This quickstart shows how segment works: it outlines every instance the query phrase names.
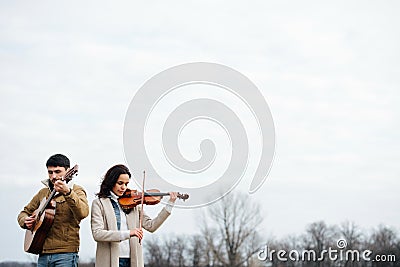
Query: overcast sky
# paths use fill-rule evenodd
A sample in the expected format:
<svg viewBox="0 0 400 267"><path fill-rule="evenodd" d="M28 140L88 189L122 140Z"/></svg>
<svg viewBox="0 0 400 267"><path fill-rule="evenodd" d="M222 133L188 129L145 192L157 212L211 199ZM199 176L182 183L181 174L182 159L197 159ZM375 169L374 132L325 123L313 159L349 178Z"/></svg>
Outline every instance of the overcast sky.
<svg viewBox="0 0 400 267"><path fill-rule="evenodd" d="M63 153L80 166L80 173L75 182L85 187L91 203L98 188L101 177L112 164L125 163L123 140L124 119L129 105L137 90L151 77L168 68L188 62L213 62L231 67L245 75L256 84L268 103L274 119L276 135L276 150L274 162L266 183L248 199L261 203L264 222L260 227L261 235L281 237L302 232L307 224L321 219L332 225L349 219L367 230L382 224L399 229L400 123L400 32L399 3L395 1L336 1L326 5L316 1L157 1L147 3L91 1L0 1L0 136L1 236L4 243L0 255L0 260L26 260L30 257L23 252L23 230L18 227L16 220L17 214L41 186L39 181L46 178L45 160L52 154ZM171 217L155 235L161 236L173 232L198 233L196 219L205 208L192 210L175 209ZM90 234L89 218L82 222L81 259L94 258L95 244ZM237 189L246 192L252 176L247 173ZM149 208L149 214L155 214L162 206Z"/></svg>

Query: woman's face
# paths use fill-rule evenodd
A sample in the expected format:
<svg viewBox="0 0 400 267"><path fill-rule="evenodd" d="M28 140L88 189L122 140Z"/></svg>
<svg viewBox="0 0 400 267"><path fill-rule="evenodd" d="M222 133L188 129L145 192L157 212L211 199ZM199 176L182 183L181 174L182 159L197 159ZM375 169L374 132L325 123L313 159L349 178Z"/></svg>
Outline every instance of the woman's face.
<svg viewBox="0 0 400 267"><path fill-rule="evenodd" d="M123 195L127 188L127 186L129 182L129 175L127 174L121 174L117 180L117 181L114 185L112 189L113 193L120 197L121 196Z"/></svg>

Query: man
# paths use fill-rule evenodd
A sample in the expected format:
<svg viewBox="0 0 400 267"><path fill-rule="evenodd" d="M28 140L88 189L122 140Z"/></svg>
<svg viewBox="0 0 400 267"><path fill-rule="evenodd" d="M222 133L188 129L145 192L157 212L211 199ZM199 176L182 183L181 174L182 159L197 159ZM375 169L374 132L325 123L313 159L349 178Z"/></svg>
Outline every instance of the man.
<svg viewBox="0 0 400 267"><path fill-rule="evenodd" d="M72 181L67 184L63 179L70 167L70 162L68 158L61 154L57 154L50 157L46 163L47 170L49 178L41 182L47 187L41 189L24 208L18 215L18 222L21 227L25 229L31 229L34 225L34 218L33 213L39 206L42 199L48 197L54 188L57 193L54 198L56 205L54 221L48 233L44 242L43 249L38 258L38 267L55 267L60 266L64 267L68 266L77 267L80 240L79 235L79 225L81 220L88 216L89 212L89 208L86 193L82 187L72 183Z"/></svg>

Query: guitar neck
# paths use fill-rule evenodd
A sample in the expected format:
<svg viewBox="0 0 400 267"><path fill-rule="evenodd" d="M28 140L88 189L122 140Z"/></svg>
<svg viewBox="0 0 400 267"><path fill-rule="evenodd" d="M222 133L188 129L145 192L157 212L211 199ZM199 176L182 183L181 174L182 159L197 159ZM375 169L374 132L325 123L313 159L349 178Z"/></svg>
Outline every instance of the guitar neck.
<svg viewBox="0 0 400 267"><path fill-rule="evenodd" d="M50 202L54 197L56 193L57 193L55 189L53 189L46 201L45 203L39 212L38 218L40 218L43 213Z"/></svg>

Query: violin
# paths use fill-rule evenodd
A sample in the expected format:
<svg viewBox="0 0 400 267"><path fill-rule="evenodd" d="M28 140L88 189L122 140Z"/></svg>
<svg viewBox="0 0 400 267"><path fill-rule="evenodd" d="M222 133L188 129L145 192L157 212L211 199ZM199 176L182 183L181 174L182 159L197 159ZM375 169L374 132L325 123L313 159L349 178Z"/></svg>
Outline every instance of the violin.
<svg viewBox="0 0 400 267"><path fill-rule="evenodd" d="M168 193L161 193L160 190L156 189L152 189L145 191L144 196L143 195L141 191L128 189L125 192L118 200L119 203L124 212L129 213L132 209L138 205L142 204L142 197L143 199L143 204L150 205L154 205L159 204L163 196L166 196L170 194ZM182 194L178 193L177 197L185 201L185 200L189 198L189 194Z"/></svg>

